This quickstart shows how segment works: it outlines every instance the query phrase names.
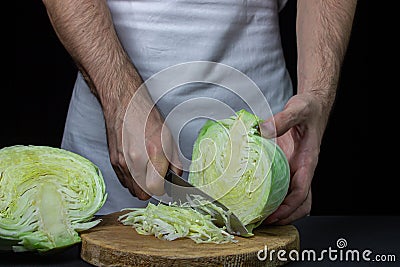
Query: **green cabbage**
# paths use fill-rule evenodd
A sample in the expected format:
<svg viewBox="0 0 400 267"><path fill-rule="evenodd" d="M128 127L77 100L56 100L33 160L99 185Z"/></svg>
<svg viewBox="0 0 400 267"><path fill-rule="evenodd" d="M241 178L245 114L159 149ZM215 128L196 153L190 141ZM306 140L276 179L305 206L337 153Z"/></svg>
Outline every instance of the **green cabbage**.
<svg viewBox="0 0 400 267"><path fill-rule="evenodd" d="M258 125L261 121L258 117L244 110L239 110L235 116L219 121L207 121L202 128L194 145L188 181L224 204L245 225L249 232L262 223L265 218L275 211L282 202L287 193L290 179L290 170L286 156L276 143L271 140L261 137L258 130Z"/></svg>
<svg viewBox="0 0 400 267"><path fill-rule="evenodd" d="M81 241L79 232L91 228L99 223L99 220L92 220L94 215L103 205L106 199L105 186L101 172L92 162L77 154L61 149L43 146L26 146L18 145L0 149L0 244L13 245L13 251L22 251L31 250L43 252L72 245Z"/></svg>

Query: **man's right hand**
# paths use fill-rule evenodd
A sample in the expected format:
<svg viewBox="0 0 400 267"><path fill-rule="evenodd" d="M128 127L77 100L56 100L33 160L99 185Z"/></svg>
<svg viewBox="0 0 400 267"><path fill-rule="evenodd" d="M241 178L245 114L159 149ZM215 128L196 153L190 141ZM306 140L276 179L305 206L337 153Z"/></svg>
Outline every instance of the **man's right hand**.
<svg viewBox="0 0 400 267"><path fill-rule="evenodd" d="M108 103L113 106L103 107L106 123L109 152L112 165L120 181L124 187L128 188L132 195L136 196L142 200L149 199L151 195L162 195L164 192L164 177L169 167L177 173L181 173L177 147L166 125L164 125L163 118L151 102L147 92L143 87L135 93L133 101L128 93L121 97L119 103Z"/></svg>
<svg viewBox="0 0 400 267"><path fill-rule="evenodd" d="M161 130L164 124L163 119L157 110L153 106L152 101L146 90L138 90L142 93L136 92L142 82L140 77L119 40L112 22L112 17L106 1L90 0L85 1L75 0L43 0L51 22L57 35L75 62L90 88L99 100L103 109L107 132L108 144L111 162L120 181L134 195L141 199L147 199L153 194L159 195L163 193L163 179L169 167L178 173L181 173L177 167L179 163L177 149L166 126L163 132L163 138L161 138ZM124 125L124 117L133 94L136 101L132 111L128 110L127 116L130 123ZM123 127L128 127L123 131L127 134L122 141ZM169 160L176 164L172 167Z"/></svg>

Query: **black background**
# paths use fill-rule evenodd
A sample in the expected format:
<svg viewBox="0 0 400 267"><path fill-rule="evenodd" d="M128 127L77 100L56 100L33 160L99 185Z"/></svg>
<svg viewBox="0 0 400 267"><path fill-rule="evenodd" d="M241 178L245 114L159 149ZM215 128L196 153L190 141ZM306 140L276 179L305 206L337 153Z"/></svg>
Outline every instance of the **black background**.
<svg viewBox="0 0 400 267"><path fill-rule="evenodd" d="M379 166L374 165L377 154L373 147L377 145L371 142L370 121L372 106L367 80L368 76L368 51L367 0L359 0L351 38L343 66L336 100L322 144L319 162L313 182L313 202L312 215L400 215L392 184L389 177L381 177L371 174L379 172ZM12 71L8 78L8 82L1 91L1 113L0 148L18 144L46 145L59 147L70 98L77 70L72 60L57 38L50 24L44 7L41 1L18 1L14 4L17 11L12 24L14 40L11 61ZM281 23L282 39L288 68L296 85L296 59L295 26L296 1L291 0L281 13Z"/></svg>

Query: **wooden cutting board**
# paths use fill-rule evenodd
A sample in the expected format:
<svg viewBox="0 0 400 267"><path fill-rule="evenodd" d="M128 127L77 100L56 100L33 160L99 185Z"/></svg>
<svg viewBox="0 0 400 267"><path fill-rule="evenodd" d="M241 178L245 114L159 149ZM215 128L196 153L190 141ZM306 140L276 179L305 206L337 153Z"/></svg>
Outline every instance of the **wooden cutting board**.
<svg viewBox="0 0 400 267"><path fill-rule="evenodd" d="M271 261L267 253L267 259L262 261L258 259L257 254L260 250L264 250L266 245L269 253L272 249L276 251L282 249L286 250L286 259L290 250L299 250L299 233L293 225L279 226L263 226L256 229L253 237L247 238L235 237L238 241L237 243L215 244L198 244L188 238L171 241L160 240L153 236L140 235L130 226L125 226L117 220L124 212L118 212L102 216L102 222L95 227L82 233L81 258L91 264L98 266L216 266L277 266L284 265L288 261L279 261L275 252ZM258 254L263 258L263 252Z"/></svg>

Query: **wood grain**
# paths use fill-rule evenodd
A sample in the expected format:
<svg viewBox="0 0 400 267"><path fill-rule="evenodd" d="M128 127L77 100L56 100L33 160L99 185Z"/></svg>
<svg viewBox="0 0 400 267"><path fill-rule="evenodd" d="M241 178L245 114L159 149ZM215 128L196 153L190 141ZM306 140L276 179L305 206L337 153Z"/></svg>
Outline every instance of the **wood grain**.
<svg viewBox="0 0 400 267"><path fill-rule="evenodd" d="M297 230L293 225L279 226L263 226L254 231L255 236L248 238L235 237L238 241L237 243L217 244L197 244L188 238L171 241L160 240L153 236L139 235L133 227L123 225L118 221L118 217L124 213L118 212L101 217L103 221L97 226L87 231L81 233L82 243L81 256L83 260L97 266L279 266L287 263L278 260L275 253L272 261L268 259L264 261L260 261L257 257L257 252L262 249L267 245L268 251L283 249L287 251L286 256L289 251L294 249L299 251L299 234Z"/></svg>

